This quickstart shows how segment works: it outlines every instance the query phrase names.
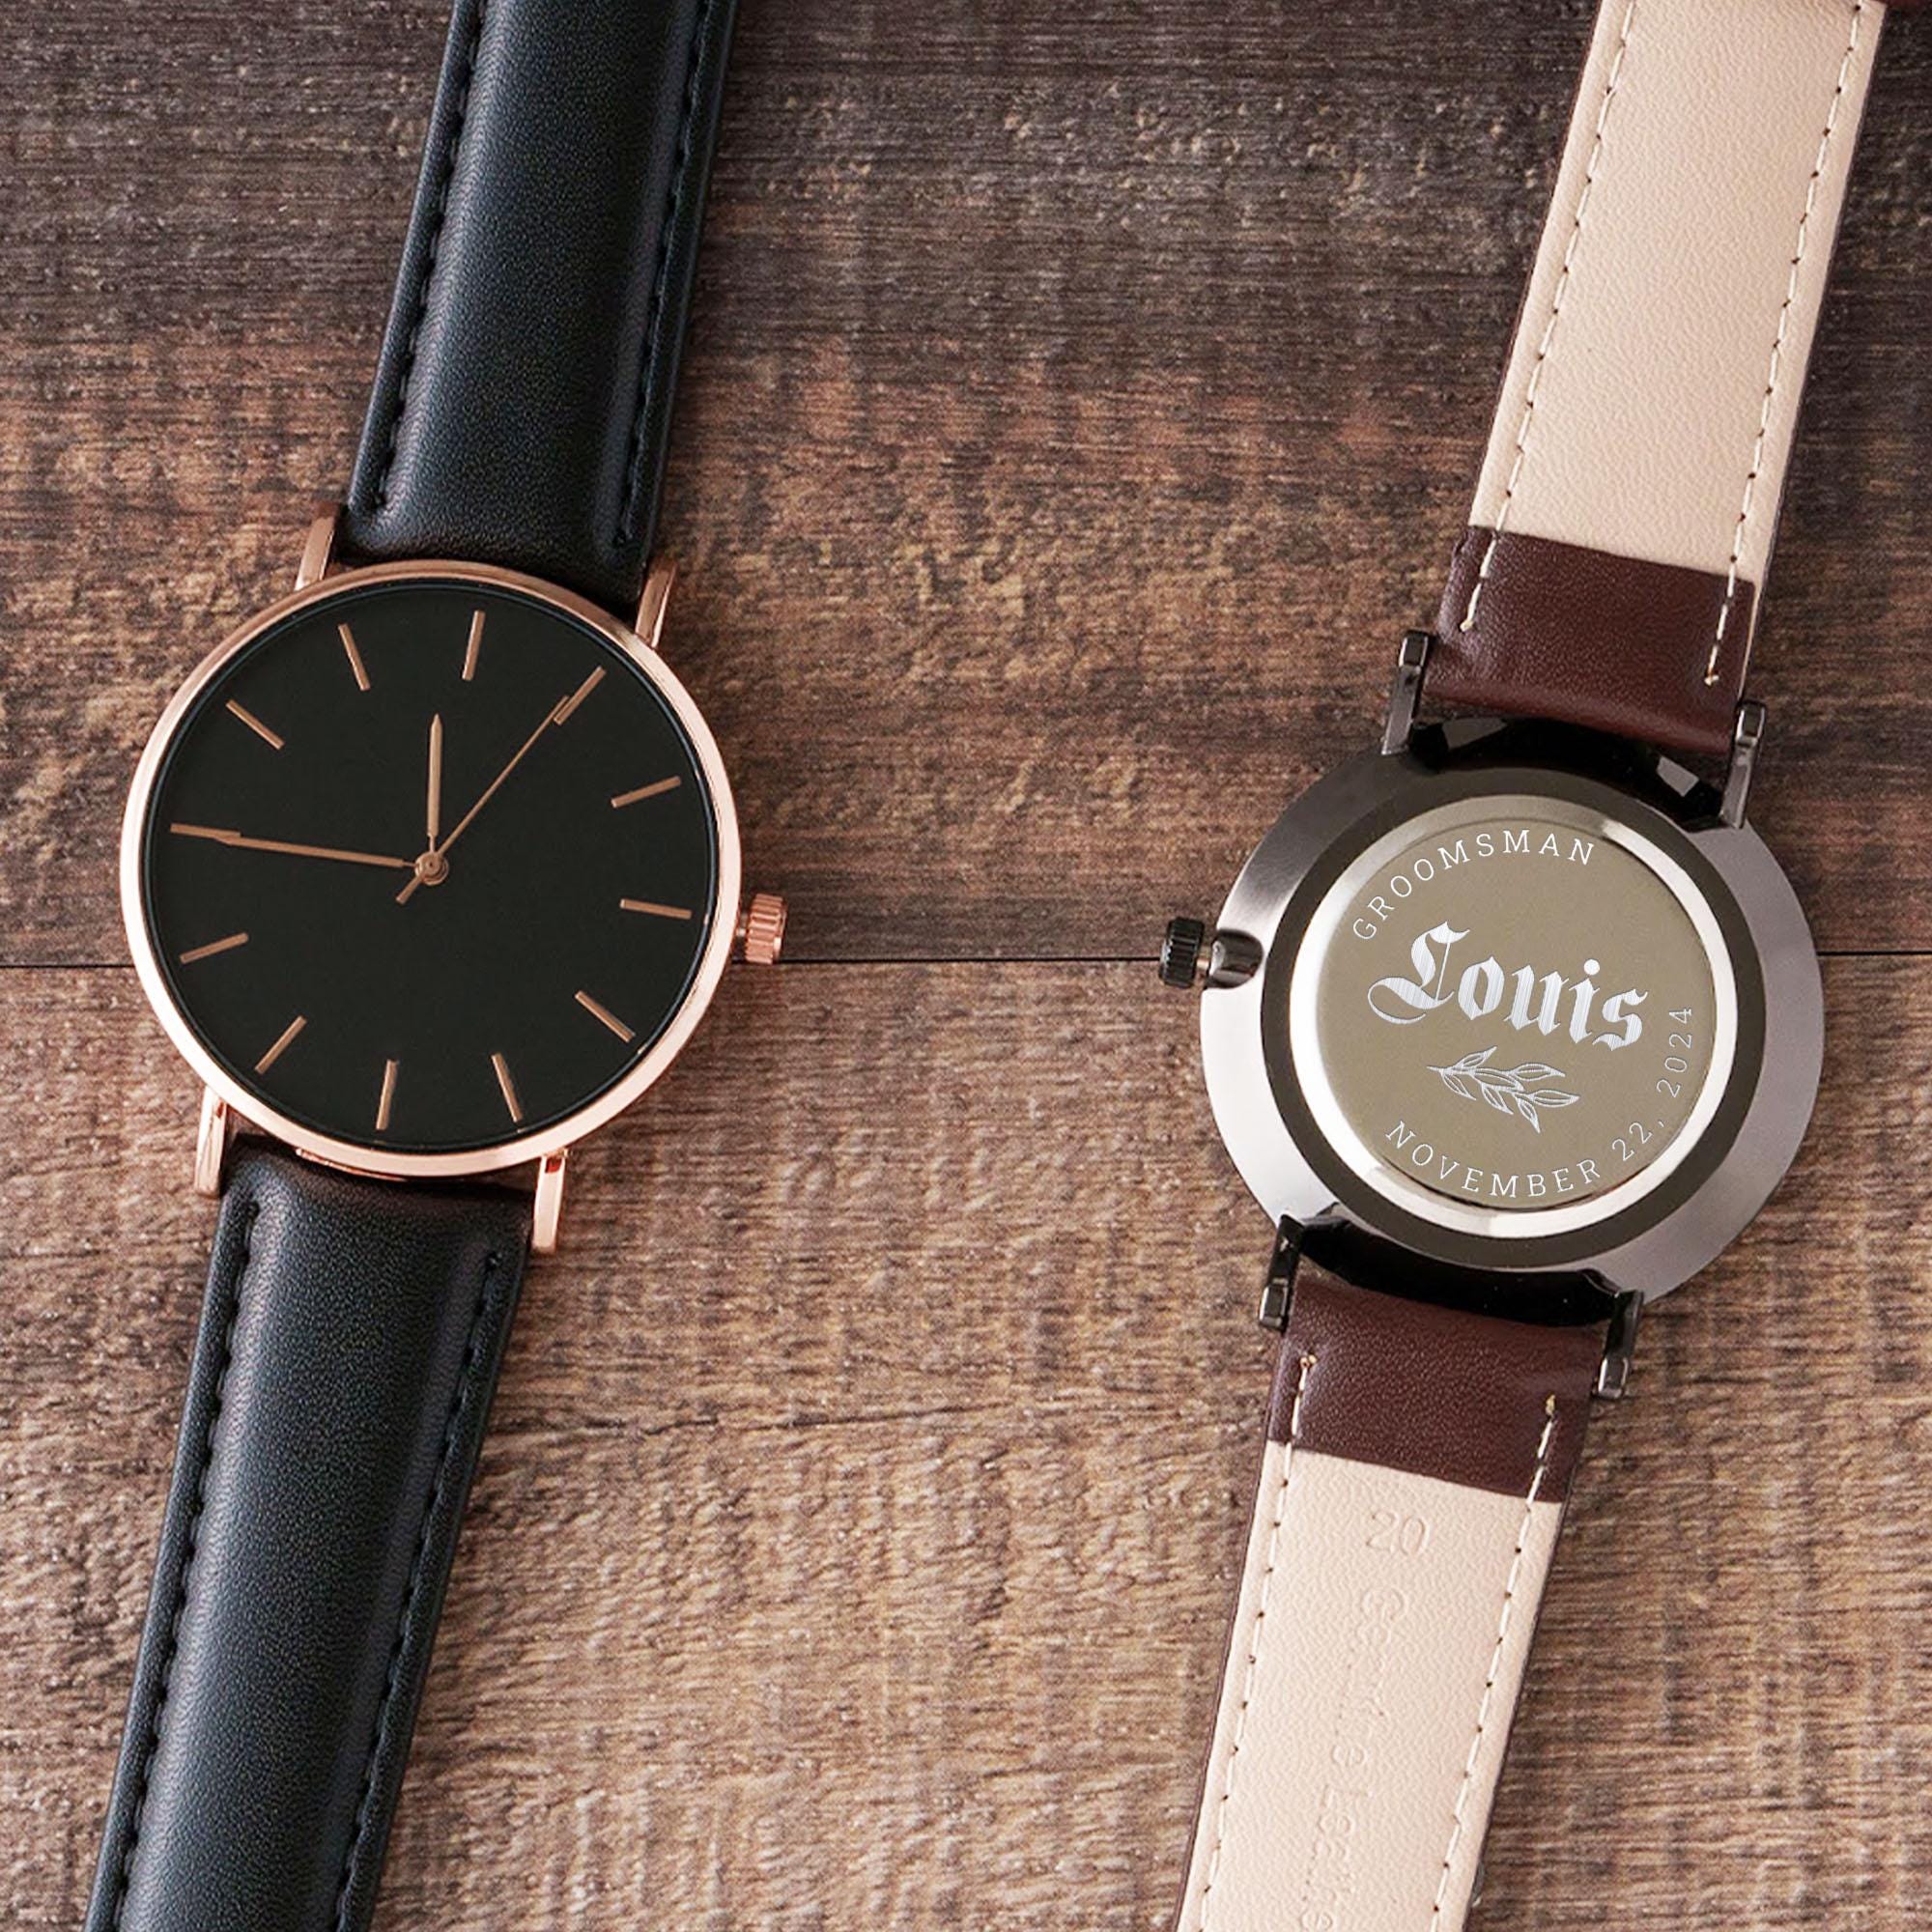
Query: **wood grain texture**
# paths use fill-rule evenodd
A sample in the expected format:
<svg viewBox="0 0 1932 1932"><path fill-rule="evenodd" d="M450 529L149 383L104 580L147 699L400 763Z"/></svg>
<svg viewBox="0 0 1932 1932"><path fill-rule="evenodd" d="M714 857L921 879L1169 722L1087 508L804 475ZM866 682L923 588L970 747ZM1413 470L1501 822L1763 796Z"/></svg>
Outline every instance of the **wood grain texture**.
<svg viewBox="0 0 1932 1932"><path fill-rule="evenodd" d="M685 568L668 641L733 761L756 879L793 895L792 964L733 980L691 1052L647 1104L582 1151L561 1255L528 1283L451 1596L386 1883L382 1926L1160 1931L1177 1887L1260 1441L1269 1351L1249 1319L1267 1232L1211 1139L1187 1003L1163 999L1145 964L1168 912L1208 906L1288 795L1373 727L1399 629L1431 608L1464 508L1584 40L1585 0L897 7L745 0L675 451L668 536ZM86 1894L161 1503L211 1218L185 1187L195 1096L123 965L111 856L124 783L154 714L200 652L288 579L311 497L340 487L373 362L442 29L434 5L158 1L45 0L0 22L0 1892L20 1928L71 1927ZM1802 1167L1737 1250L1648 1319L1632 1401L1597 1418L1491 1843L1486 1926L1904 1927L1921 1917L1932 1777L1932 877L1924 838L1932 453L1932 32L1890 35L1824 328L1754 681L1774 713L1760 809L1830 952L1827 1087Z"/></svg>

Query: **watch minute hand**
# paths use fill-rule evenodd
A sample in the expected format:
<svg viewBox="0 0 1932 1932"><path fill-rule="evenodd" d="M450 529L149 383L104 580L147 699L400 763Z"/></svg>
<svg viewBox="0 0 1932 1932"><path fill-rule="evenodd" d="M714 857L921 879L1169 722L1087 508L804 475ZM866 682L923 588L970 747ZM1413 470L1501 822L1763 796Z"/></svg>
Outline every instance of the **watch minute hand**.
<svg viewBox="0 0 1932 1932"><path fill-rule="evenodd" d="M229 829L176 822L168 828L174 835L202 838L229 846L395 869L412 870L413 862L406 859L347 849L248 837Z"/></svg>

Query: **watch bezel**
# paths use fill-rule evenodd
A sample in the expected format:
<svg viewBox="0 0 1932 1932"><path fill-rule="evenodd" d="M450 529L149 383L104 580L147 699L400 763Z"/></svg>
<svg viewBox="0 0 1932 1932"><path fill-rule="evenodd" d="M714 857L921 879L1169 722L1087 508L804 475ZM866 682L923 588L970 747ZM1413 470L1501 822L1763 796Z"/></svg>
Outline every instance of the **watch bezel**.
<svg viewBox="0 0 1932 1932"><path fill-rule="evenodd" d="M177 1052L235 1117L325 1164L385 1179L444 1179L488 1174L557 1153L618 1116L661 1077L690 1039L715 995L730 957L742 890L742 851L732 790L716 742L695 701L650 642L609 611L562 586L502 567L451 559L413 559L337 570L279 598L245 621L204 657L163 708L137 763L123 819L120 848L120 892L124 927L143 992ZM232 660L283 619L363 587L410 582L462 582L519 593L587 627L631 659L671 711L689 740L710 794L716 843L717 885L711 929L680 1006L650 1046L622 1077L570 1115L535 1131L455 1152L423 1153L367 1147L324 1133L279 1112L241 1085L203 1044L175 999L152 940L143 894L143 838L152 798L170 744L199 696Z"/></svg>
<svg viewBox="0 0 1932 1932"><path fill-rule="evenodd" d="M1508 1274L1589 1274L1614 1290L1657 1296L1690 1278L1742 1233L1794 1159L1810 1114L1823 1051L1822 989L1808 927L1784 873L1753 830L1692 817L1699 781L1667 758L1646 775L1647 798L1620 772L1595 767L1567 737L1543 746L1521 726L1469 720L1429 734L1431 752L1366 753L1317 782L1280 817L1241 869L1219 918L1219 933L1245 935L1260 965L1231 984L1209 979L1200 1006L1204 1067L1215 1122L1241 1175L1272 1218L1310 1227L1341 1223L1441 1264ZM1504 791L1550 796L1601 811L1662 849L1692 875L1721 932L1738 990L1739 1038L1724 1092L1714 1116L1664 1180L1622 1206L1554 1232L1522 1236L1463 1230L1403 1208L1352 1172L1295 1092L1286 1019L1288 989L1299 945L1337 875L1390 830L1457 800Z"/></svg>

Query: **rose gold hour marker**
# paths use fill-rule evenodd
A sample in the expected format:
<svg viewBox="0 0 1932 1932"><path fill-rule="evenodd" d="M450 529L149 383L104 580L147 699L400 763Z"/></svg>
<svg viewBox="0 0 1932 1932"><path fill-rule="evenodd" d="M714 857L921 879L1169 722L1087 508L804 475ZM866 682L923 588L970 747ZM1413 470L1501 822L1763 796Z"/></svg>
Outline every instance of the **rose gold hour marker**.
<svg viewBox="0 0 1932 1932"><path fill-rule="evenodd" d="M620 908L627 911L681 921L689 921L694 917L691 909L631 898L620 898Z"/></svg>
<svg viewBox="0 0 1932 1932"><path fill-rule="evenodd" d="M398 1061L388 1058L385 1062L375 1122L375 1132L382 1133L387 1131L390 1122L393 1097L398 1067Z"/></svg>
<svg viewBox="0 0 1932 1932"><path fill-rule="evenodd" d="M306 1026L305 1016L298 1014L274 1042L255 1064L254 1070L258 1073L266 1073Z"/></svg>
<svg viewBox="0 0 1932 1932"><path fill-rule="evenodd" d="M552 723L561 725L606 676L605 668L599 667L590 673L580 687L568 697L562 701L552 715Z"/></svg>
<svg viewBox="0 0 1932 1932"><path fill-rule="evenodd" d="M632 791L613 796L611 802L613 809L619 809L668 792L681 786L681 777L672 777L650 783Z"/></svg>
<svg viewBox="0 0 1932 1932"><path fill-rule="evenodd" d="M236 700L231 699L226 702L226 709L257 734L273 749L278 751L284 748L284 739Z"/></svg>
<svg viewBox="0 0 1932 1932"><path fill-rule="evenodd" d="M629 1043L634 1037L633 1031L584 990L579 990L575 995L576 1001L622 1040Z"/></svg>
<svg viewBox="0 0 1932 1932"><path fill-rule="evenodd" d="M191 963L240 947L247 943L248 935L244 930L185 952L178 955L178 962L182 964Z"/></svg>
<svg viewBox="0 0 1932 1932"><path fill-rule="evenodd" d="M479 608L473 613L469 635L462 671L462 680L472 681L475 673L484 627L486 612Z"/></svg>
<svg viewBox="0 0 1932 1932"><path fill-rule="evenodd" d="M524 1118L520 1100L507 1064L501 1052L494 1052L490 1058L508 1112L513 1122L520 1123Z"/></svg>
<svg viewBox="0 0 1932 1932"><path fill-rule="evenodd" d="M366 693L370 688L370 681L362 659L349 625L345 622L338 625L338 634L358 688Z"/></svg>

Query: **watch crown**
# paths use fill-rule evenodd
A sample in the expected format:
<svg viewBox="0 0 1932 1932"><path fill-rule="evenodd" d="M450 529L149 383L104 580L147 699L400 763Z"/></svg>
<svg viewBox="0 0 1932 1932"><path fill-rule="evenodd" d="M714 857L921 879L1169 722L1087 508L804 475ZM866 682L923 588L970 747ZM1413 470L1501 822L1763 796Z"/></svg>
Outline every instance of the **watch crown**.
<svg viewBox="0 0 1932 1932"><path fill-rule="evenodd" d="M1198 919L1177 918L1170 921L1162 942L1158 970L1162 983L1186 990L1195 985L1200 978L1202 957L1208 935L1205 923Z"/></svg>
<svg viewBox="0 0 1932 1932"><path fill-rule="evenodd" d="M781 955L787 920L787 907L782 895L757 892L747 903L739 924L740 954L748 963L764 966L774 965Z"/></svg>

